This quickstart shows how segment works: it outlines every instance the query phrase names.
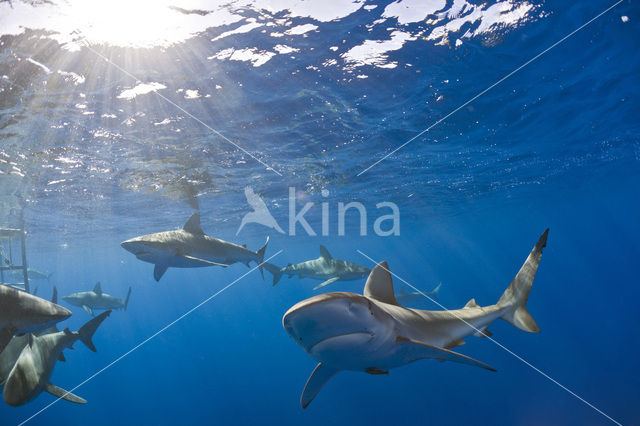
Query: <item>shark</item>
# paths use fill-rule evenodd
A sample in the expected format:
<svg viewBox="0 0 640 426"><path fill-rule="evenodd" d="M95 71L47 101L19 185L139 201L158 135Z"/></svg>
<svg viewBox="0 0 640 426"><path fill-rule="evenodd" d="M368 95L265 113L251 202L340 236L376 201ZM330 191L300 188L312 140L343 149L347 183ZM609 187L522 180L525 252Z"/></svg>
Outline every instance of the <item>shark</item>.
<svg viewBox="0 0 640 426"><path fill-rule="evenodd" d="M67 327L64 331L38 336L29 333L28 343L21 352L5 383L3 397L6 403L12 406L19 406L35 399L43 390L57 397L74 403L85 404L87 401L50 383L50 379L56 363L59 359L64 349L73 349L73 344L80 339L93 353L97 351L92 341L92 337L100 324L110 315L111 311L106 311L89 321L76 332L72 332Z"/></svg>
<svg viewBox="0 0 640 426"><path fill-rule="evenodd" d="M122 309L126 312L131 292L131 288L130 286L125 300L120 299L103 292L101 288L100 282L97 282L92 291L80 292L61 297L69 304L81 307L88 313L93 316L94 315L93 310Z"/></svg>
<svg viewBox="0 0 640 426"><path fill-rule="evenodd" d="M206 235L202 230L200 222L200 215L197 211L191 216L182 229L155 233L132 238L121 243L122 247L136 256L140 260L154 264L154 280L159 281L169 267L190 268L196 267L217 266L226 267L237 262L243 263L247 265L252 261L259 265L260 272L263 274L262 264L269 239L268 237L263 247L254 252L248 249L243 245L239 245Z"/></svg>
<svg viewBox="0 0 640 426"><path fill-rule="evenodd" d="M319 289L338 281L355 280L367 276L371 270L363 266L347 261L333 258L327 249L321 244L319 258L295 264L290 264L283 268L277 266L269 263L265 263L265 267L273 276L274 287L285 273L289 278L296 275L300 278L310 278L324 281L313 288L315 290Z"/></svg>
<svg viewBox="0 0 640 426"><path fill-rule="evenodd" d="M71 312L67 309L61 306L25 292L8 286L0 285L0 354L9 343L14 335L32 333L43 330L71 316Z"/></svg>
<svg viewBox="0 0 640 426"><path fill-rule="evenodd" d="M24 334L20 336L14 336L4 350L0 355L0 386L4 383L20 355L24 347L28 344L29 338L29 334ZM40 335L54 333L59 331L55 324L50 327L35 334ZM56 304L58 298L57 289L54 285L53 290L53 295L51 301L52 303ZM59 361L65 361L64 355L61 354Z"/></svg>
<svg viewBox="0 0 640 426"><path fill-rule="evenodd" d="M395 298L398 303L408 303L425 300L425 296L430 297L434 299L438 298L439 293L442 283L439 283L433 290L424 292L416 291L408 291L405 287L395 292Z"/></svg>
<svg viewBox="0 0 640 426"><path fill-rule="evenodd" d="M487 327L498 318L505 320L523 331L535 333L541 330L525 307L548 235L548 228L539 239L523 265L495 305L479 306L473 298L460 310L430 311L406 308L398 303L394 295L392 279L386 260L377 264L369 276L362 295L344 292L326 293L301 301L289 309L283 317L283 326L289 335L318 363L308 380L302 393L300 403L305 409L329 380L342 370L360 371L372 374L388 374L389 370L422 359L433 359L471 365L495 372L493 367L450 349L463 345L468 336L489 337Z"/></svg>

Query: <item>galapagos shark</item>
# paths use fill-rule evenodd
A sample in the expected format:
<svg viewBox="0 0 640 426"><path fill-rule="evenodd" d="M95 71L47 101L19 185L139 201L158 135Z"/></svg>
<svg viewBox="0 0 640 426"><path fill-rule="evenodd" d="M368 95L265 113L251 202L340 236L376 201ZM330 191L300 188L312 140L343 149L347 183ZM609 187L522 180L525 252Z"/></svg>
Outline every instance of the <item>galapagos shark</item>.
<svg viewBox="0 0 640 426"><path fill-rule="evenodd" d="M28 344L29 338L28 333L20 336L14 336L4 350L0 355L0 385L2 385L7 378L10 372L20 355L24 347ZM50 327L35 334L37 335L43 335L58 332L57 326L55 324ZM51 302L55 304L57 303L57 289L54 285L53 290L53 294ZM65 361L64 356L61 354L59 361Z"/></svg>
<svg viewBox="0 0 640 426"><path fill-rule="evenodd" d="M525 332L538 332L539 328L527 310L526 304L548 234L548 228L540 238L517 274L495 305L480 307L472 298L461 310L431 311L412 309L400 306L394 296L392 279L386 262L378 263L369 276L362 295L344 292L337 292L318 295L298 303L288 310L283 318L283 326L290 336L318 363L308 380L301 396L301 405L305 409L329 379L342 370L362 371L371 374L388 374L388 370L422 359L433 359L457 362L496 371L487 364L450 350L465 343L463 339L471 335L486 337L490 335L486 328L495 320L501 318Z"/></svg>
<svg viewBox="0 0 640 426"><path fill-rule="evenodd" d="M203 267L214 265L226 267L238 261L249 266L249 262L253 261L259 265L263 262L265 251L269 240L268 236L263 247L255 252L247 249L246 247L208 236L202 231L200 223L200 214L196 212L191 216L182 229L162 232L132 238L121 243L122 247L136 256L140 260L155 264L154 273L154 279L158 282L169 267L178 267L182 268ZM262 265L259 271L263 274Z"/></svg>
<svg viewBox="0 0 640 426"><path fill-rule="evenodd" d="M409 291L405 286L395 292L395 298L398 303L408 303L426 300L425 296L430 297L434 299L438 298L439 293L442 283L439 283L433 290L429 291L422 292L418 291Z"/></svg>
<svg viewBox="0 0 640 426"><path fill-rule="evenodd" d="M15 335L36 332L47 328L69 317L71 313L68 309L20 290L15 289L4 285L0 285L0 354Z"/></svg>
<svg viewBox="0 0 640 426"><path fill-rule="evenodd" d="M89 321L76 332L71 332L68 328L63 331L39 336L29 334L28 344L24 348L6 380L3 395L5 402L12 406L20 406L34 399L44 390L59 398L75 403L84 404L85 400L54 385L49 381L56 363L60 358L63 350L67 348L71 349L77 340L81 340L91 351L97 352L92 340L92 336L104 319L110 315L111 311L106 311Z"/></svg>
<svg viewBox="0 0 640 426"><path fill-rule="evenodd" d="M122 309L126 312L131 292L131 288L130 286L125 300L120 299L107 294L102 291L100 282L97 282L92 291L74 293L61 298L70 304L81 307L88 313L93 316L94 315L93 310L118 309Z"/></svg>
<svg viewBox="0 0 640 426"><path fill-rule="evenodd" d="M285 269L269 263L265 263L265 267L273 276L274 287L285 273L289 277L296 275L300 278L311 278L324 281L313 289L316 290L338 281L354 280L365 277L371 270L363 266L350 262L333 258L326 248L321 245L319 258L295 264L289 264Z"/></svg>

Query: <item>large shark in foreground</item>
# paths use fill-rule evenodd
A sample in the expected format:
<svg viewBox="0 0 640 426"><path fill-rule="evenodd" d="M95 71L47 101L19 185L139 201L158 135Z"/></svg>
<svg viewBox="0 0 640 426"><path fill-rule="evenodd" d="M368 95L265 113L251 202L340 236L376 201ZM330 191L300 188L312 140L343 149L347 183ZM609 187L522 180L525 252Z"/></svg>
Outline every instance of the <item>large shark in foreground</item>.
<svg viewBox="0 0 640 426"><path fill-rule="evenodd" d="M73 305L81 307L88 313L94 315L93 310L122 309L126 312L126 311L131 293L131 288L130 286L125 300L120 299L105 293L102 291L100 282L97 282L92 291L74 293L67 296L63 296L62 299Z"/></svg>
<svg viewBox="0 0 640 426"><path fill-rule="evenodd" d="M4 383L20 355L23 349L29 343L29 334L26 334L18 336L14 336L5 348L0 354L0 386ZM35 334L42 335L58 332L57 326L55 324L50 327ZM57 303L57 289L54 285L53 290L53 294L51 302L55 304ZM64 357L62 354L59 360L65 361Z"/></svg>
<svg viewBox="0 0 640 426"><path fill-rule="evenodd" d="M310 278L324 281L313 289L316 290L340 280L342 281L359 279L367 275L371 270L363 266L350 262L333 258L326 248L321 245L319 258L295 264L289 264L286 268L281 268L275 265L267 263L265 267L273 276L273 285L277 284L284 273L290 277L296 275L300 278Z"/></svg>
<svg viewBox="0 0 640 426"><path fill-rule="evenodd" d="M76 341L80 340L92 351L96 353L96 349L92 342L92 336L105 318L110 315L111 311L106 311L89 321L76 332L71 332L68 328L61 332L36 336L30 333L28 343L24 348L9 375L6 381L3 392L3 396L6 403L12 406L20 406L32 400L44 390L59 398L75 403L84 404L85 400L50 383L49 381L56 363L60 359L64 349L71 348Z"/></svg>
<svg viewBox="0 0 640 426"><path fill-rule="evenodd" d="M501 318L526 332L538 332L539 328L526 309L526 304L548 234L547 229L538 241L522 267L496 304L480 308L472 298L463 309L444 311L429 311L406 308L398 304L394 296L391 276L386 262L382 262L373 269L365 285L364 295L342 292L329 293L316 296L298 303L288 310L283 319L283 327L295 341L318 362L303 391L301 398L301 407L306 408L327 381L341 370L363 371L372 374L387 374L390 369L421 359L430 358L467 364L494 371L492 367L466 356L449 350L465 343L463 339L471 335L482 337L490 336L486 328L495 320Z"/></svg>
<svg viewBox="0 0 640 426"><path fill-rule="evenodd" d="M15 335L36 332L47 328L67 318L71 315L70 311L63 307L27 293L4 285L0 285L0 354Z"/></svg>
<svg viewBox="0 0 640 426"><path fill-rule="evenodd" d="M169 267L178 267L182 268L203 267L215 265L225 267L237 262L243 263L247 265L252 261L260 265L263 261L268 239L264 246L255 252L249 250L244 246L239 245L208 236L201 229L199 213L194 213L182 229L162 232L141 236L121 242L121 246L143 261L155 264L154 273L154 279L158 282ZM260 270L262 275L262 266Z"/></svg>

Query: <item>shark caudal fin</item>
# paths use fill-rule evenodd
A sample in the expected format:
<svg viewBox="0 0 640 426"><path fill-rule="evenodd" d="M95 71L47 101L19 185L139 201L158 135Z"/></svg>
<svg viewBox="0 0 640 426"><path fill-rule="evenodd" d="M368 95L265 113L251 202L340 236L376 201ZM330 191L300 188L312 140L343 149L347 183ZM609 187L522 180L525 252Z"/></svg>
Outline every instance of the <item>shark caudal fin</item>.
<svg viewBox="0 0 640 426"><path fill-rule="evenodd" d="M532 285L541 257L543 248L545 247L549 230L547 228L539 239L523 265L517 274L499 300L498 305L509 307L502 316L502 318L516 327L524 331L531 332L539 332L540 330L533 318L527 310L526 305Z"/></svg>
<svg viewBox="0 0 640 426"><path fill-rule="evenodd" d="M96 352L97 350L92 342L92 338L99 325L111 314L111 310L108 310L97 316L89 321L83 326L78 330L79 338L91 351Z"/></svg>
<svg viewBox="0 0 640 426"><path fill-rule="evenodd" d="M126 312L130 296L132 289L130 286L124 303L124 309L123 307L124 312Z"/></svg>
<svg viewBox="0 0 640 426"><path fill-rule="evenodd" d="M278 283L281 278L283 274L282 269L279 267L273 264L267 262L263 265L266 270L273 275L273 280L272 285L274 286Z"/></svg>
<svg viewBox="0 0 640 426"><path fill-rule="evenodd" d="M269 238L268 235L265 243L262 248L261 248L256 252L258 256L258 261L257 261L262 278L264 279L263 267L264 257L267 246L269 242Z"/></svg>

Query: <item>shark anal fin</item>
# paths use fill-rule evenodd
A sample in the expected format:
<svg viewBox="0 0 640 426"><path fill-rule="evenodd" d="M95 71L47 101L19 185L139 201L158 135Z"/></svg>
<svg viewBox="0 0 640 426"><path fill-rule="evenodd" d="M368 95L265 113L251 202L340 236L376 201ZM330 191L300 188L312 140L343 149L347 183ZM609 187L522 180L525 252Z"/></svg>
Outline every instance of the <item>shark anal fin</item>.
<svg viewBox="0 0 640 426"><path fill-rule="evenodd" d="M58 398L67 400L67 401L79 404L86 404L87 401L69 392L50 383L48 383L44 386L44 390Z"/></svg>
<svg viewBox="0 0 640 426"><path fill-rule="evenodd" d="M0 353L1 353L11 340L13 336L16 332L17 328L9 326L1 328L0 331Z"/></svg>
<svg viewBox="0 0 640 426"><path fill-rule="evenodd" d="M461 346L467 343L464 340L460 339L453 341L450 343L444 346L445 349L449 349Z"/></svg>
<svg viewBox="0 0 640 426"><path fill-rule="evenodd" d="M331 368L322 363L319 363L314 370L309 378L301 395L301 404L302 408L306 408L311 402L323 387L333 376L339 372L339 370Z"/></svg>
<svg viewBox="0 0 640 426"><path fill-rule="evenodd" d="M375 367L370 367L365 370L366 373L374 375L388 375L389 372L387 370L383 370L379 368Z"/></svg>
<svg viewBox="0 0 640 426"><path fill-rule="evenodd" d="M480 367L492 371L496 371L495 369L486 364L464 355L452 351L448 349L442 348L407 338L402 336L398 336L395 342L399 345L403 345L405 350L405 354L409 362L425 358L431 358L443 361L449 361Z"/></svg>
<svg viewBox="0 0 640 426"><path fill-rule="evenodd" d="M485 327L480 329L473 334L474 336L479 337L490 337L494 334L489 331L488 330L488 326Z"/></svg>
<svg viewBox="0 0 640 426"><path fill-rule="evenodd" d="M154 278L158 283L162 277L167 270L168 269L168 265L162 264L155 264L154 271Z"/></svg>
<svg viewBox="0 0 640 426"><path fill-rule="evenodd" d="M339 280L341 278L339 277L331 277L329 279L314 287L313 290L317 290L321 288L331 284Z"/></svg>
<svg viewBox="0 0 640 426"><path fill-rule="evenodd" d="M85 305L82 305L82 308L89 314L93 316L94 314L92 310L89 306Z"/></svg>

